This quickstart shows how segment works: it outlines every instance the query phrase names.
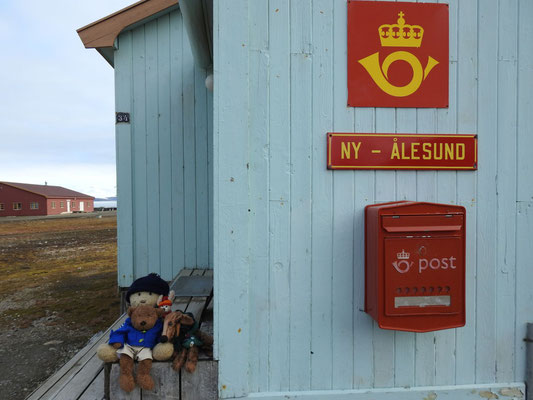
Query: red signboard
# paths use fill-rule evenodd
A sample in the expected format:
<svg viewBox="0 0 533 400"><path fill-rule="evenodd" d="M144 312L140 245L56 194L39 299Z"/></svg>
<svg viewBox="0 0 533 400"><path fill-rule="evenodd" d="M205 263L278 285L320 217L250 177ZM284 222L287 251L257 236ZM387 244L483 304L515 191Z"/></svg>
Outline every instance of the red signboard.
<svg viewBox="0 0 533 400"><path fill-rule="evenodd" d="M449 11L448 4L366 1L348 0L348 36L347 40L348 76L348 105L354 107L448 107L448 87Z"/></svg>
<svg viewBox="0 0 533 400"><path fill-rule="evenodd" d="M328 155L328 169L439 169L462 170L477 170L477 135L451 134L397 134L349 133L328 133L328 143L327 147Z"/></svg>

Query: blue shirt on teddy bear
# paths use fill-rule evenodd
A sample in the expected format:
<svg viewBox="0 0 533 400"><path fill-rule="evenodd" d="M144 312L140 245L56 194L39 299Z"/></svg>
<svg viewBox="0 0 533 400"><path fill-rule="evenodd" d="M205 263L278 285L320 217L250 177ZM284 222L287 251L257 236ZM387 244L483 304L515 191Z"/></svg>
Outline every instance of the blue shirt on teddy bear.
<svg viewBox="0 0 533 400"><path fill-rule="evenodd" d="M133 327L131 323L131 319L127 318L123 325L116 330L111 332L109 342L109 344L118 343L122 344L126 343L132 346L136 346L152 348L158 343L163 326L163 324L159 318L153 328L145 331L140 331Z"/></svg>

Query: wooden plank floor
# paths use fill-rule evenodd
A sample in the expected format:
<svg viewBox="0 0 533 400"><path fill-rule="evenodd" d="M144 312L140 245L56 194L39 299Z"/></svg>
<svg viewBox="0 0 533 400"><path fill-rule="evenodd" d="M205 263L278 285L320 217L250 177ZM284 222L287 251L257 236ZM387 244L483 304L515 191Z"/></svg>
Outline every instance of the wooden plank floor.
<svg viewBox="0 0 533 400"><path fill-rule="evenodd" d="M96 357L96 348L102 343L107 343L111 329L116 329L126 320L126 315L122 315L106 332L91 341L66 364L30 395L26 400L102 400L104 396L104 363ZM163 381L172 380L173 376L179 376L188 393L193 393L196 382L208 373L213 375L216 363L208 359L202 354L197 375L184 373L180 375L171 369L168 363L160 363L154 362L152 375L160 383L154 392L141 394L139 389L122 398L115 377L112 373L112 394L115 388L116 395L112 398L144 399L179 399L181 388L176 391L171 385L163 385ZM193 297L176 297L172 308L192 312L199 318L205 304L207 298ZM199 275L213 276L211 270L201 270L183 269L171 286L182 276ZM208 308L206 314L210 316L211 320L202 324L202 329L212 334L212 317ZM209 387L201 390L211 393L216 390L216 382L214 387ZM118 370L118 364L114 364L113 370ZM178 393L177 398L172 393Z"/></svg>

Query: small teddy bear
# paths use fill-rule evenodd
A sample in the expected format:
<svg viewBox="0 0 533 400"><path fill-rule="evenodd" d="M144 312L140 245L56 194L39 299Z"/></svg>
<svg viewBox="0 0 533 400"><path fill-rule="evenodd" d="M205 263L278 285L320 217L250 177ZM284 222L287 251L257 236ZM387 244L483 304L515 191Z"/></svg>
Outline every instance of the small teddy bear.
<svg viewBox="0 0 533 400"><path fill-rule="evenodd" d="M171 307L173 303L173 301L175 297L175 292L171 289L168 296L166 296L160 295L158 299L157 304L158 307L164 309L163 318L171 312Z"/></svg>
<svg viewBox="0 0 533 400"><path fill-rule="evenodd" d="M199 325L192 314L183 312L179 310L169 314L165 317L163 330L160 343L155 347L153 355L155 359L161 361L167 360L173 357L172 369L179 371L184 365L187 372L192 373L195 371L198 359L199 348L203 349L207 354L212 354L213 337L199 330Z"/></svg>
<svg viewBox="0 0 533 400"><path fill-rule="evenodd" d="M134 281L127 292L126 299L132 308L141 305L148 305L152 307L156 307L159 296L168 296L169 292L169 284L161 278L158 274L152 273ZM105 362L116 362L118 359L117 353L115 348L108 344L101 344L97 350L97 354L100 359Z"/></svg>
<svg viewBox="0 0 533 400"><path fill-rule="evenodd" d="M120 365L120 372L119 383L121 388L127 392L131 392L135 387L135 381L143 390L151 390L155 387L153 379L150 375L150 371L152 366L152 349L159 340L163 325L160 317L163 311L162 309L157 309L150 305L138 305L140 306L128 308L128 315L130 316L119 329L111 332L109 344L114 347L119 355ZM133 375L134 359L139 361L136 378L134 379Z"/></svg>

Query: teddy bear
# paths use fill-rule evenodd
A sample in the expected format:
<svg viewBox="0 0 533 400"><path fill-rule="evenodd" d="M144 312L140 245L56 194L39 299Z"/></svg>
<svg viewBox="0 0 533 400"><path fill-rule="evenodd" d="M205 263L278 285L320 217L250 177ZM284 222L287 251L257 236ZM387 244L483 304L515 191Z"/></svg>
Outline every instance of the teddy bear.
<svg viewBox="0 0 533 400"><path fill-rule="evenodd" d="M192 314L178 310L169 314L165 317L161 341L154 350L153 354L155 359L160 361L164 361L174 357L172 364L172 368L178 372L184 364L187 372L192 373L195 371L198 359L199 347L208 353L212 354L213 338L207 334L198 329L199 325Z"/></svg>
<svg viewBox="0 0 533 400"><path fill-rule="evenodd" d="M152 273L134 281L128 290L125 298L132 308L141 305L148 305L156 308L159 296L169 296L169 284L161 278L158 274ZM118 360L117 349L108 344L101 344L97 350L97 354L100 359L105 362L115 362Z"/></svg>
<svg viewBox="0 0 533 400"><path fill-rule="evenodd" d="M150 371L152 366L152 349L159 340L163 326L163 324L160 318L164 310L146 304L142 304L135 307L129 307L128 312L129 317L119 329L111 332L109 343L112 347L116 349L119 355L120 371L119 384L122 389L127 392L131 392L135 387L135 381L143 390L151 390L155 387L153 379L150 375ZM139 361L136 378L133 377L134 359Z"/></svg>

